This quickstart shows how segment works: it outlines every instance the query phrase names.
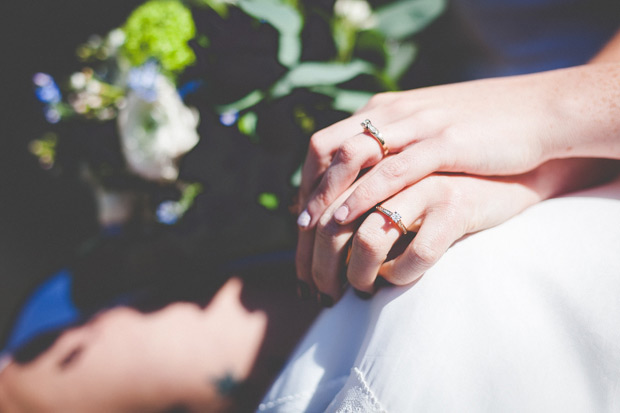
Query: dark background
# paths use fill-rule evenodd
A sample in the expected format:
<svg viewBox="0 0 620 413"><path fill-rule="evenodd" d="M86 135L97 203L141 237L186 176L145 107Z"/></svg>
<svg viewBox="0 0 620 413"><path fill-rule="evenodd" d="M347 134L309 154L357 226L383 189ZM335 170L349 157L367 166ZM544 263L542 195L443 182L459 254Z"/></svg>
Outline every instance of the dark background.
<svg viewBox="0 0 620 413"><path fill-rule="evenodd" d="M0 6L1 53L2 81L2 125L0 141L0 349L7 337L10 324L23 301L37 283L70 263L80 245L98 234L99 230L95 217L95 208L90 189L74 174L58 175L42 169L35 157L28 152L28 144L51 128L44 120L41 105L34 96L32 77L36 72L47 72L60 81L83 66L75 56L75 49L93 34L105 35L111 28L120 26L132 10L145 0L49 0L4 1ZM288 159L269 147L275 145L289 154L306 145L301 142L265 142L265 149L249 144L244 136L230 136L224 139L203 140L187 158L185 173L217 174L223 160L218 154L231 152L231 148L218 148L220 144L234 145L239 164L227 167L236 169L234 191L253 194L243 186L245 181L256 181L260 191L277 192L268 187L280 178L289 180L277 160ZM279 216L267 214L252 198L241 202L221 202L222 197L232 196L212 189L203 199L197 214L219 222L221 204L227 207L238 204L237 216L245 215L250 220L247 233L261 235L241 237L224 222L224 234L231 234L220 249L235 244L241 252L255 249L257 243L269 247L283 237L287 225ZM418 57L414 69L403 86L410 88L433 83L443 83L455 70L455 62L466 48L454 46L441 18L424 32L419 44L427 45ZM96 275L82 282L83 289L89 290L86 301L101 293L100 288L114 284L109 275L119 272L94 262L87 271ZM292 103L285 100L280 104L266 107L258 127L283 129L286 125L280 112L286 112ZM317 117L317 128L325 127L346 114L330 113ZM204 137L224 133L216 120L203 125L215 125L220 130L200 130ZM277 136L289 137L296 134L286 129ZM173 256L167 264L183 263L183 256L176 261ZM308 101L308 95L295 96L290 98ZM104 256L98 262L105 264L113 261ZM247 246L239 247L239 240L246 240ZM156 247L169 251L166 243ZM200 172L190 165L201 165ZM151 271L152 266L146 266L145 274ZM283 203L290 201L284 193ZM118 282L120 289L126 284Z"/></svg>
<svg viewBox="0 0 620 413"><path fill-rule="evenodd" d="M81 67L75 57L75 48L92 34L105 34L108 30L121 24L129 13L142 0L63 0L45 1L21 0L2 2L0 9L2 37L1 43L2 89L0 147L0 347L6 338L9 323L25 296L36 282L56 271L64 265L79 243L97 231L92 199L82 183L55 178L39 167L37 159L28 152L28 142L41 136L47 128L39 104L35 99L31 81L33 74L40 71L49 73L57 78L62 78Z"/></svg>

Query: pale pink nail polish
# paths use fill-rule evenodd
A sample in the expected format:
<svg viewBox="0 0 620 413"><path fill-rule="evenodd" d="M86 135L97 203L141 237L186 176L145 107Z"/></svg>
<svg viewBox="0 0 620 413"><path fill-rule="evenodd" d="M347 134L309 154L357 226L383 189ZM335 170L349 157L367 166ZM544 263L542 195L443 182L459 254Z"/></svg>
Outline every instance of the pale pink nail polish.
<svg viewBox="0 0 620 413"><path fill-rule="evenodd" d="M298 217L297 221L297 225L302 228L306 228L310 224L311 218L307 210L304 210Z"/></svg>
<svg viewBox="0 0 620 413"><path fill-rule="evenodd" d="M335 220L339 222L343 222L348 216L349 214L349 210L347 206L346 205L342 205L335 211L334 216Z"/></svg>

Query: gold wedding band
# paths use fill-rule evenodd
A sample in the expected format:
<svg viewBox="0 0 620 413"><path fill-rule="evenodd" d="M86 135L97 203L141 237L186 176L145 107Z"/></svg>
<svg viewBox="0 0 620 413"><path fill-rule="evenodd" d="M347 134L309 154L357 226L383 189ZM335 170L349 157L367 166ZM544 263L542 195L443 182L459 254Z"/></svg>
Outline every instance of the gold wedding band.
<svg viewBox="0 0 620 413"><path fill-rule="evenodd" d="M402 224L402 219L401 215L397 212L395 211L393 212L385 208L379 204L375 206L376 210L377 210L385 215L390 218L393 223L398 226L398 227L401 231L403 235L407 234L407 229L403 223Z"/></svg>
<svg viewBox="0 0 620 413"><path fill-rule="evenodd" d="M389 152L389 150L381 133L371 122L369 119L365 119L361 124L362 127L364 127L365 131L378 142L381 148L385 157Z"/></svg>

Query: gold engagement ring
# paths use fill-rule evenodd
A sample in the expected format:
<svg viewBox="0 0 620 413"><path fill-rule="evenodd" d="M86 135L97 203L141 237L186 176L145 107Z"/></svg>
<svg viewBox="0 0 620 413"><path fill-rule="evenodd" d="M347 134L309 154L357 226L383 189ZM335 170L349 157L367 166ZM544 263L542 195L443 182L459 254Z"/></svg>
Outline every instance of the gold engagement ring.
<svg viewBox="0 0 620 413"><path fill-rule="evenodd" d="M398 227L401 231L403 235L407 234L407 229L403 223L402 224L402 219L401 215L397 212L395 211L393 212L385 208L379 204L374 207L378 210L378 211L390 218L393 223L398 226Z"/></svg>
<svg viewBox="0 0 620 413"><path fill-rule="evenodd" d="M365 119L361 124L362 127L364 127L365 131L379 143L383 152L383 155L386 156L389 152L389 150L381 133L371 122L369 119Z"/></svg>

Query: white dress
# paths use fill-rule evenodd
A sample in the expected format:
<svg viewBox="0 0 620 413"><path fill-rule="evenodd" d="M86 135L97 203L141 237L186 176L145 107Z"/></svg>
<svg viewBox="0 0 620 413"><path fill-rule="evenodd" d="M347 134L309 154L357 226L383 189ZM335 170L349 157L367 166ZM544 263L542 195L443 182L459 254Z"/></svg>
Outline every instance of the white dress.
<svg viewBox="0 0 620 413"><path fill-rule="evenodd" d="M333 308L324 310L269 391L257 411L268 412L620 412L620 179L613 183L537 204L500 226L469 236L455 244L415 286L382 288L371 300L362 301L349 291ZM596 1L598 9L585 17L586 0L460 0L464 19L477 37L486 38L487 62L484 58L470 62L467 77L494 76L551 69L585 62L618 26L620 14L612 15L601 8L618 8L613 2ZM556 21L533 23L532 16L556 16Z"/></svg>
<svg viewBox="0 0 620 413"><path fill-rule="evenodd" d="M620 179L611 184L537 204L504 224L468 237L454 245L415 286L383 288L369 301L362 301L349 291L334 307L323 312L259 407L262 412L620 412Z"/></svg>

